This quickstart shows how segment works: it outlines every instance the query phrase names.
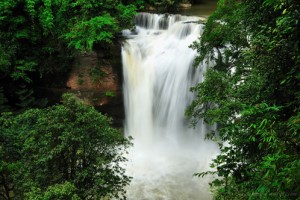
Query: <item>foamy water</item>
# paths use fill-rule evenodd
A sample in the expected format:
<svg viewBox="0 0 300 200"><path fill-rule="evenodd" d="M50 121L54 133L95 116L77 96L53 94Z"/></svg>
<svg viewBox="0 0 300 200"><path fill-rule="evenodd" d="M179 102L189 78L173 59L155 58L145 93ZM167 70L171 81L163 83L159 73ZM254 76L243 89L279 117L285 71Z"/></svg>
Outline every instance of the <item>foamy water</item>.
<svg viewBox="0 0 300 200"><path fill-rule="evenodd" d="M211 199L208 183L210 178L204 179L192 176L197 172L208 170L210 160L216 155L218 147L212 142L204 139L205 134L212 128L200 121L194 129L189 127L189 123L185 117L185 110L194 98L194 94L190 92L190 88L203 80L203 74L207 68L207 64L203 63L197 68L193 67L193 62L197 52L187 47L201 35L204 25L197 23L199 17L189 17L177 15L164 15L141 13L135 18L136 27L135 31L124 30L123 35L128 38L122 48L122 53L124 80L124 93L126 117L125 129L126 135L132 136L134 145L130 150L128 157L129 161L126 166L127 174L134 178L127 190L129 200L158 200L162 199L171 200L186 200Z"/></svg>

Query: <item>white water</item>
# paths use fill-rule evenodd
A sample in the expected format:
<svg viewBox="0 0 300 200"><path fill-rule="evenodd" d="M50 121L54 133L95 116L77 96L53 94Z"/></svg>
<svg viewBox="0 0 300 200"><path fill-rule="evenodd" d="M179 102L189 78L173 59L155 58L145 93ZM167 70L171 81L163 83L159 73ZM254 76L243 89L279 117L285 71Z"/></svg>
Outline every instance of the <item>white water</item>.
<svg viewBox="0 0 300 200"><path fill-rule="evenodd" d="M203 80L203 73L206 69L206 64L202 64L197 68L192 67L196 52L187 47L200 36L204 26L194 22L200 19L196 17L187 17L176 15L163 15L140 13L135 20L137 26L135 31L124 30L123 34L128 38L124 44L122 50L124 81L124 91L126 118L125 130L126 134L132 136L134 145L129 154L129 161L126 168L127 172L133 179L128 189L128 200L158 200L162 199L169 200L200 200L211 199L208 184L208 178L204 179L192 176L194 173L207 170L211 159L218 152L215 144L204 139L205 134L210 128L201 121L195 129L189 127L189 123L185 118L184 111L194 98L194 94L190 92L190 87Z"/></svg>

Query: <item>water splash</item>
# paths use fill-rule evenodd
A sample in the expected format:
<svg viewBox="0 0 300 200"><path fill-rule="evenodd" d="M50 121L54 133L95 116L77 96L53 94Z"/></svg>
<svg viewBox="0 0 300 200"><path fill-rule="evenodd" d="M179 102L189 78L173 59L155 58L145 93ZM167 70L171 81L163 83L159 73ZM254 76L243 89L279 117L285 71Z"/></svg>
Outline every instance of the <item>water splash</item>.
<svg viewBox="0 0 300 200"><path fill-rule="evenodd" d="M208 169L208 163L218 150L215 144L209 141L204 141L204 135L212 128L200 121L196 129L189 128L189 124L184 114L186 108L194 98L194 94L190 92L190 88L203 80L203 74L208 66L204 62L197 68L193 67L193 62L197 52L187 47L202 34L204 24L196 23L200 18L175 15L164 15L141 13L135 18L136 30L132 31L126 30L122 34L128 38L122 48L123 69L124 77L124 92L126 119L125 133L134 138L134 147L130 149L127 173L134 178L128 189L128 199L137 200L157 200L161 199L176 200L211 199L208 186L208 179L201 179L193 177L194 173Z"/></svg>

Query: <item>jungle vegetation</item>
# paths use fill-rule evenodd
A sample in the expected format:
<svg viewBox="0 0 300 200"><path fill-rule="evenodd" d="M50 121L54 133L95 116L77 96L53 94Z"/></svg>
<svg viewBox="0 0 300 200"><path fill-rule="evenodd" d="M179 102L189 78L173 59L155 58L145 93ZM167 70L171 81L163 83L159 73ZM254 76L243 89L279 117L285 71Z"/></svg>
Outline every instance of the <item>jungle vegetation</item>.
<svg viewBox="0 0 300 200"><path fill-rule="evenodd" d="M205 76L205 81L190 89L198 96L186 111L195 124L199 118L204 118L208 124L217 124L218 129L208 134L207 138L212 139L219 143L221 153L213 160L211 167L215 170L204 172L198 172L198 176L213 174L216 178L211 184L216 199L299 199L300 193L300 56L300 45L300 1L296 0L220 0L216 11L209 17L202 37L191 46L200 53L195 62L198 63L208 61L211 66Z"/></svg>
<svg viewBox="0 0 300 200"><path fill-rule="evenodd" d="M33 85L39 80L50 74L54 77L66 73L71 67L74 56L77 52L97 50L105 47L117 39L121 30L132 26L132 18L142 6L142 1L129 1L125 2L108 0L101 1L65 0L5 0L0 2L0 146L0 199L44 199L97 199L114 197L120 199L124 198L125 194L124 186L129 183L130 177L124 176L124 170L119 164L126 160L123 156L125 150L130 144L129 140L125 139L120 131L112 127L110 118L101 114L93 108L84 104L77 98L69 94L63 96L61 105L47 106L46 101L36 98ZM58 80L53 78L53 82Z"/></svg>
<svg viewBox="0 0 300 200"><path fill-rule="evenodd" d="M26 199L30 200L63 199L97 199L108 198L125 199L125 193L124 186L130 183L130 177L126 176L120 164L126 160L124 156L127 149L131 144L118 129L112 128L112 120L70 94L63 95L61 104L49 106L46 99L38 99L35 93L35 87L41 80L54 84L67 74L73 65L74 57L79 53L89 51L108 51L110 44L116 43L120 37L121 30L133 27L133 17L146 6L163 7L166 11L178 4L179 0L144 0L88 0L1 0L0 5L0 199Z"/></svg>
<svg viewBox="0 0 300 200"><path fill-rule="evenodd" d="M17 115L10 113L4 113L0 118L0 124L1 130L0 139L1 143L0 150L0 193L1 199L22 199L35 200L70 199L74 200L85 199L91 199L112 198L123 199L125 195L124 187L129 183L130 177L124 175L125 171L119 164L127 160L124 158L125 150L130 146L130 141L123 137L119 130L111 127L111 119L95 110L94 108L85 104L72 94L64 94L62 98L62 104L40 109L39 108L29 109Z"/></svg>

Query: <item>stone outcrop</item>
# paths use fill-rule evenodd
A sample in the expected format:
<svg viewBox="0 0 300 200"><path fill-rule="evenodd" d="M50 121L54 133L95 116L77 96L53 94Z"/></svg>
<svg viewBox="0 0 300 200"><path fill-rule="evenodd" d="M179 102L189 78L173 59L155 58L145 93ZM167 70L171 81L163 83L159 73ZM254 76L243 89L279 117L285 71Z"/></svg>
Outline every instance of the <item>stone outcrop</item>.
<svg viewBox="0 0 300 200"><path fill-rule="evenodd" d="M108 56L102 52L94 53L96 52L83 53L77 56L75 60L74 65L69 75L68 79L66 83L67 92L73 93L80 98L87 104L94 106L100 111L107 114L113 118L115 126L122 126L123 121L124 117L124 110L122 88L122 67L121 63L120 46L115 45L111 51Z"/></svg>
<svg viewBox="0 0 300 200"><path fill-rule="evenodd" d="M66 84L67 88L71 90L76 90L79 97L83 98L87 103L96 106L101 106L108 103L110 98L115 97L118 92L119 92L120 88L119 78L117 73L113 71L113 67L110 60L99 60L95 52L90 53L85 53L81 54L77 57L73 68L71 72L68 80ZM92 93L96 95L83 95L88 91L93 91Z"/></svg>

